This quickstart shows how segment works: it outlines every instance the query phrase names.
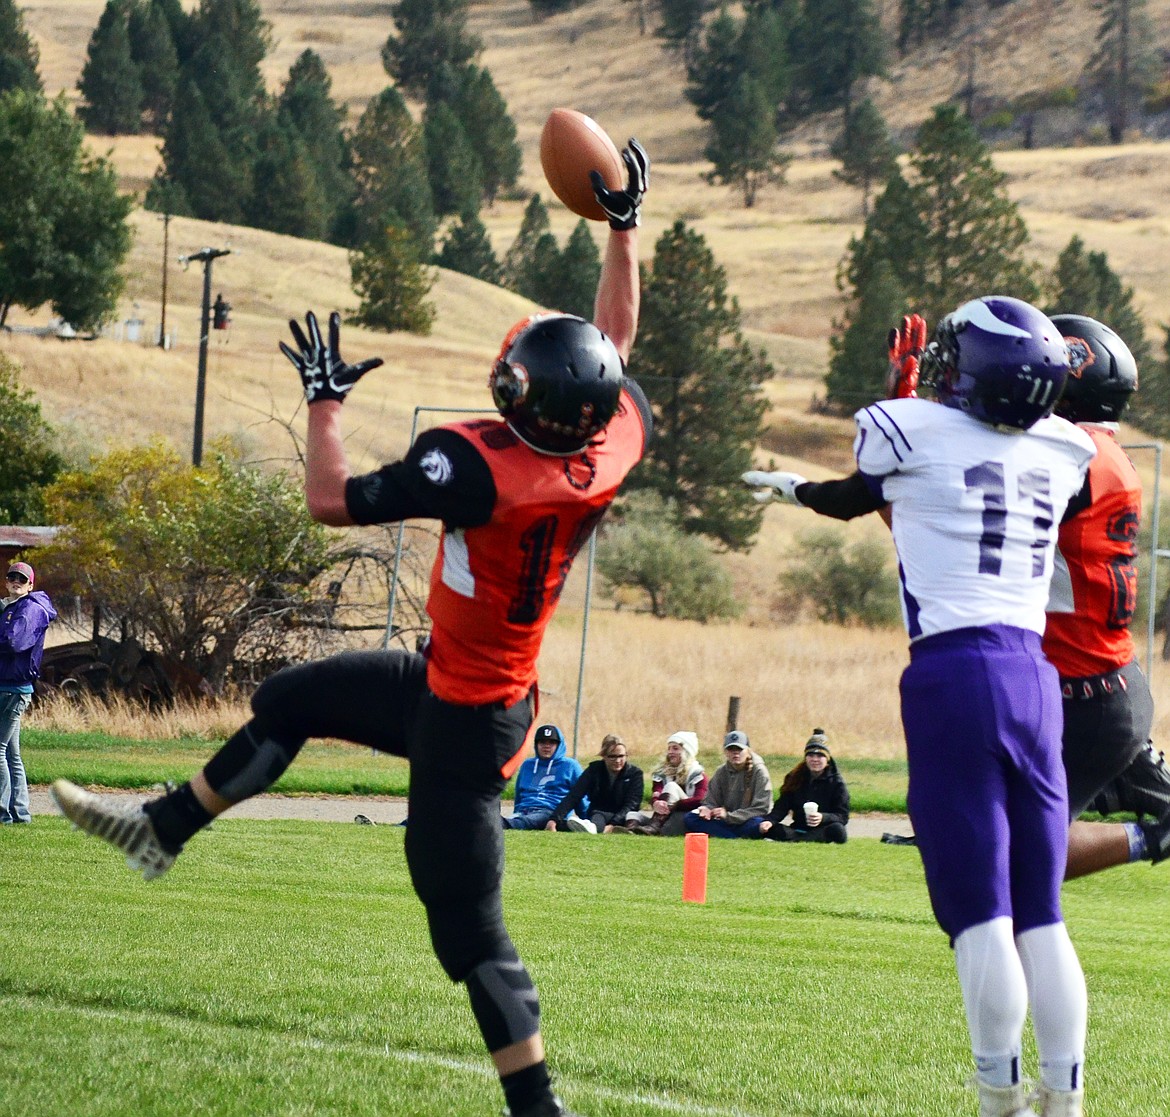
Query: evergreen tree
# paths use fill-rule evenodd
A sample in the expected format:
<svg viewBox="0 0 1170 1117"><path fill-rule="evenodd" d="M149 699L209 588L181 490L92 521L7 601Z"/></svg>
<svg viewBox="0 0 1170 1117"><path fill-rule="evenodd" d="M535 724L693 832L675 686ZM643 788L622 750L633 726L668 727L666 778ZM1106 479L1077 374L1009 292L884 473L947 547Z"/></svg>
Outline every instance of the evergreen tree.
<svg viewBox="0 0 1170 1117"><path fill-rule="evenodd" d="M543 305L588 319L593 317L595 298L601 271L601 256L585 219L581 219L574 228L563 250L559 251L553 265L548 288L539 300Z"/></svg>
<svg viewBox="0 0 1170 1117"><path fill-rule="evenodd" d="M142 89L142 107L147 128L156 133L161 131L169 118L177 88L179 67L178 56L167 10L159 0L140 0L130 7L128 25L131 55L137 67Z"/></svg>
<svg viewBox="0 0 1170 1117"><path fill-rule="evenodd" d="M842 131L830 149L831 155L842 162L840 170L834 171L835 177L848 184L862 188L862 218L868 218L870 192L874 182L885 180L894 165L896 154L883 117L871 99L867 97L848 116Z"/></svg>
<svg viewBox="0 0 1170 1117"><path fill-rule="evenodd" d="M797 44L796 57L800 59L798 83L805 108L812 113L842 107L849 116L855 87L866 78L884 73L885 65L884 33L872 0L819 0L815 6L809 6L796 34Z"/></svg>
<svg viewBox="0 0 1170 1117"><path fill-rule="evenodd" d="M996 291L1034 302L1039 296L1033 268L1022 256L1029 234L1016 205L1007 195L1005 175L995 169L989 153L970 121L953 105L938 106L920 128L910 162L916 177L914 188L917 211L927 230L917 249L923 271L922 290L907 287L907 293L930 323L969 299Z"/></svg>
<svg viewBox="0 0 1170 1117"><path fill-rule="evenodd" d="M54 431L42 416L40 405L33 393L20 385L17 366L6 356L0 353L0 525L32 525L45 523L42 490L54 480L66 465L56 448L57 439Z"/></svg>
<svg viewBox="0 0 1170 1117"><path fill-rule="evenodd" d="M741 190L745 207L753 206L759 190L768 184L782 182L791 158L779 151L774 109L760 83L747 74L740 76L731 95L720 107L712 120L712 136L705 153L714 165L707 180L733 186Z"/></svg>
<svg viewBox="0 0 1170 1117"><path fill-rule="evenodd" d="M878 196L860 237L851 238L846 255L838 269L837 285L839 289L857 294L870 282L877 267L882 263L888 264L902 289L908 293L922 291L925 286L925 268L918 254L918 245L926 238L928 229L927 220L918 210L918 198L896 163L892 166L883 191Z"/></svg>
<svg viewBox="0 0 1170 1117"><path fill-rule="evenodd" d="M543 237L551 237L548 213L539 194L534 194L527 204L517 236L506 253L503 265L504 284L508 289L538 301L536 274L537 249Z"/></svg>
<svg viewBox="0 0 1170 1117"><path fill-rule="evenodd" d="M653 406L656 435L642 464L630 475L631 486L652 489L678 506L681 525L686 531L710 536L733 550L749 547L758 529L762 510L738 479L751 465L752 452L761 435L767 405L760 388L774 373L763 352L752 350L741 335L739 303L728 295L726 277L701 235L677 221L657 242L650 276L644 286L635 373Z"/></svg>
<svg viewBox="0 0 1170 1117"><path fill-rule="evenodd" d="M1139 365L1139 388L1132 397L1126 418L1154 436L1165 438L1170 436L1170 326L1164 326L1162 360L1151 358L1144 365ZM1165 618L1168 603L1164 602L1161 612Z"/></svg>
<svg viewBox="0 0 1170 1117"><path fill-rule="evenodd" d="M324 240L331 226L333 208L325 195L316 167L300 135L277 114L272 114L261 127L257 141L257 158L254 167L254 181L262 186L248 199L245 209L245 221L250 226L313 240Z"/></svg>
<svg viewBox="0 0 1170 1117"><path fill-rule="evenodd" d="M382 49L382 62L386 71L404 93L422 98L426 96L430 80L437 70L445 64L458 71L476 59L482 46L481 41L467 31L469 0L398 0L390 9L397 33L388 38Z"/></svg>
<svg viewBox="0 0 1170 1117"><path fill-rule="evenodd" d="M699 119L711 122L733 95L737 84L747 66L743 53L740 26L725 6L706 29L701 46L694 51L686 66L688 82L685 91L686 98L695 106Z"/></svg>
<svg viewBox="0 0 1170 1117"><path fill-rule="evenodd" d="M1089 316L1107 324L1127 343L1141 370L1150 362L1152 351L1145 334L1144 322L1134 303L1134 287L1124 285L1121 279L1110 267L1105 252L1088 251L1080 236L1074 236L1059 256L1049 284L1051 299L1044 311L1049 314L1070 313Z"/></svg>
<svg viewBox="0 0 1170 1117"><path fill-rule="evenodd" d="M83 101L79 113L88 130L107 135L134 134L140 130L143 93L138 67L131 55L127 0L108 0L87 46L87 56L78 85Z"/></svg>
<svg viewBox="0 0 1170 1117"><path fill-rule="evenodd" d="M528 0L536 18L543 18L562 11L566 11L576 6L581 0Z"/></svg>
<svg viewBox="0 0 1170 1117"><path fill-rule="evenodd" d="M1095 7L1103 13L1096 37L1097 48L1086 66L1086 77L1101 94L1105 104L1110 138L1113 143L1121 143L1140 106L1142 95L1150 83L1158 77L1161 70L1161 60L1144 0L1096 0Z"/></svg>
<svg viewBox="0 0 1170 1117"><path fill-rule="evenodd" d="M64 95L49 103L37 92L14 90L0 96L0 263L0 327L14 304L34 311L49 302L54 312L79 330L93 329L112 316L124 283L121 268L132 238L126 221L133 201L118 194L116 173L104 159L94 159L85 153L83 128L69 110Z"/></svg>
<svg viewBox="0 0 1170 1117"><path fill-rule="evenodd" d="M408 230L416 244L419 259L429 259L433 252L436 223L421 132L413 120L399 92L392 87L388 87L367 105L350 140L356 188L355 209L357 215L356 242L381 238L387 225L396 225Z"/></svg>
<svg viewBox="0 0 1170 1117"><path fill-rule="evenodd" d="M507 105L486 69L471 65L461 72L456 83L451 105L479 162L483 196L490 206L501 189L516 186L522 166L522 154L518 143L516 126L508 112Z"/></svg>
<svg viewBox="0 0 1170 1117"><path fill-rule="evenodd" d="M0 0L0 94L17 88L40 94L43 88L38 70L39 60L39 50L24 26L23 14L14 0Z"/></svg>
<svg viewBox="0 0 1170 1117"><path fill-rule="evenodd" d="M440 266L497 285L502 283L503 269L495 255L486 229L475 210L469 210L462 215L459 221L449 228L435 262Z"/></svg>
<svg viewBox="0 0 1170 1117"><path fill-rule="evenodd" d="M673 47L684 47L699 30L703 14L712 6L709 0L660 0L661 23L657 30L657 34Z"/></svg>
<svg viewBox="0 0 1170 1117"><path fill-rule="evenodd" d="M331 80L320 57L312 50L305 50L294 62L277 104L277 114L282 124L297 136L315 172L319 190L327 212L323 235L337 242L352 204L353 182L348 170L349 155L343 130L344 111L331 100Z"/></svg>
<svg viewBox="0 0 1170 1117"><path fill-rule="evenodd" d="M850 307L843 322L835 323L830 340L831 359L825 382L827 400L846 412L854 411L886 396L885 379L887 368L887 336L890 328L899 321L907 304L904 293L888 260L878 259L870 280L860 291L856 303Z"/></svg>
<svg viewBox="0 0 1170 1117"><path fill-rule="evenodd" d="M424 121L424 148L426 153L428 176L436 216L446 216L477 208L482 194L482 166L455 112L446 103L433 103L428 106Z"/></svg>
<svg viewBox="0 0 1170 1117"><path fill-rule="evenodd" d="M434 273L424 265L415 238L409 230L398 226L388 226L379 238L365 241L349 255L353 287L361 299L361 306L349 320L356 324L388 331L402 330L422 335L430 334L436 309L425 300L434 282Z"/></svg>
<svg viewBox="0 0 1170 1117"><path fill-rule="evenodd" d="M760 83L770 103L779 108L786 106L793 92L796 70L792 58L792 41L801 19L801 6L798 0L767 0L748 9L740 35L740 48L744 71Z"/></svg>

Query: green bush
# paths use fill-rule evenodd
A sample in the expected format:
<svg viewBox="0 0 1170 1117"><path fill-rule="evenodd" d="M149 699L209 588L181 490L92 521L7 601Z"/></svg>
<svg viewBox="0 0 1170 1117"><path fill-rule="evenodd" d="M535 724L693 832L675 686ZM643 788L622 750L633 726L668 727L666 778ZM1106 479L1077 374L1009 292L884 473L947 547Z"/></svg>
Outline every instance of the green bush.
<svg viewBox="0 0 1170 1117"><path fill-rule="evenodd" d="M893 627L900 621L897 578L887 565L888 548L872 539L859 539L847 548L843 534L834 528L820 527L800 537L793 553L793 563L781 576L781 585L791 598L811 606L821 621L843 625L857 623L867 627Z"/></svg>

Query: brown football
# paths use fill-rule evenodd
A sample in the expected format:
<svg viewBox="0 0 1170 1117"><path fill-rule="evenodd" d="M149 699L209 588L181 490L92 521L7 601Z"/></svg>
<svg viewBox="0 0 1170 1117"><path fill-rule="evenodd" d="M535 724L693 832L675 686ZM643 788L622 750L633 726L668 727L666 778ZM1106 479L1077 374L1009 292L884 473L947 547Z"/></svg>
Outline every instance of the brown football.
<svg viewBox="0 0 1170 1117"><path fill-rule="evenodd" d="M617 148L603 129L591 118L576 110L556 107L550 114L543 126L540 149L541 164L548 184L562 203L579 216L596 221L606 220L605 215L595 198L589 176L589 171L598 170L610 189L619 190L625 186L625 167Z"/></svg>

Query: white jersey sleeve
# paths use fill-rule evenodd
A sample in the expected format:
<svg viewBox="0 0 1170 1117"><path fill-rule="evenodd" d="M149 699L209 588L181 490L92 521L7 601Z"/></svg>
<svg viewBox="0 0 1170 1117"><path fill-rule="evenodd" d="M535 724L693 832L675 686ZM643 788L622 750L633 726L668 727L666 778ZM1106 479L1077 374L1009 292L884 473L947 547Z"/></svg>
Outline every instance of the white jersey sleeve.
<svg viewBox="0 0 1170 1117"><path fill-rule="evenodd" d="M1090 438L1072 424L1053 416L1022 432L1005 432L973 419L958 410L920 399L882 401L857 413L855 451L859 471L891 506L891 525L898 557L904 619L911 639L960 628L1005 625L1043 632L1057 530L1066 505L1080 487L1095 450Z"/></svg>

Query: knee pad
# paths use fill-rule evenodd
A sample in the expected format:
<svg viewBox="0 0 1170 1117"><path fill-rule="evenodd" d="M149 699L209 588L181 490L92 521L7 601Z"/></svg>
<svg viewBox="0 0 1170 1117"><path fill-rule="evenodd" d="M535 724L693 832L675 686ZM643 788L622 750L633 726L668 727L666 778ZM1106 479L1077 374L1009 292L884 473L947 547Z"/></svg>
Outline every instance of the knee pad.
<svg viewBox="0 0 1170 1117"><path fill-rule="evenodd" d="M480 963L467 975L466 984L472 1010L488 1050L493 1053L539 1033L540 1012L538 994L524 965L512 949L508 957L496 958Z"/></svg>
<svg viewBox="0 0 1170 1117"><path fill-rule="evenodd" d="M204 774L211 789L223 799L236 803L266 790L292 763L304 742L279 740L265 731L259 719L254 719L235 733L205 767Z"/></svg>

